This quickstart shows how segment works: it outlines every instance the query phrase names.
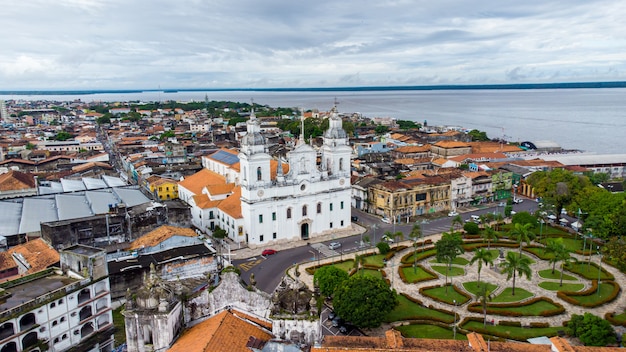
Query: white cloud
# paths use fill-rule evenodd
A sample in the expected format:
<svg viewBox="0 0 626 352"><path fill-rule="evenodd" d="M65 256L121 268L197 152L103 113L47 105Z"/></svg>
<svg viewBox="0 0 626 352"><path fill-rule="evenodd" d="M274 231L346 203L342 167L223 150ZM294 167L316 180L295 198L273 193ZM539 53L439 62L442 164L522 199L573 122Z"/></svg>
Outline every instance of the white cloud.
<svg viewBox="0 0 626 352"><path fill-rule="evenodd" d="M0 36L0 89L41 89L48 88L79 89L171 87L184 88L326 86L458 83L463 84L592 80L626 80L623 33L626 3L608 0L580 1L446 1L339 1L322 0L311 2L233 0L197 1L97 0L27 1L9 0L0 13L0 22L6 35Z"/></svg>

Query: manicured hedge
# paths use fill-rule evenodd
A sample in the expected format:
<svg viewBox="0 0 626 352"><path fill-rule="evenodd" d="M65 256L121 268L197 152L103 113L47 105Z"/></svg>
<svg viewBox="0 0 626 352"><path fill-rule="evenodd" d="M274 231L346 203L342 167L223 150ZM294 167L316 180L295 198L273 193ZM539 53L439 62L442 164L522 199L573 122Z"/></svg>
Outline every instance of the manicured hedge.
<svg viewBox="0 0 626 352"><path fill-rule="evenodd" d="M414 283L426 281L433 280L439 277L438 274L431 270L419 264L416 267L433 276L432 278L425 278L416 280L409 282L405 276L403 268L411 267L412 269L412 264L403 264L398 267L398 273L403 282L408 283Z"/></svg>
<svg viewBox="0 0 626 352"><path fill-rule="evenodd" d="M498 325L507 326L511 326L522 327L521 322L517 321L499 321Z"/></svg>
<svg viewBox="0 0 626 352"><path fill-rule="evenodd" d="M532 328L546 328L550 327L550 324L547 322L532 322L528 325Z"/></svg>
<svg viewBox="0 0 626 352"><path fill-rule="evenodd" d="M615 318L616 314L614 313L606 313L605 315L605 319L611 323L613 325L626 327L626 319L617 319Z"/></svg>
<svg viewBox="0 0 626 352"><path fill-rule="evenodd" d="M604 304L612 301L618 296L621 289L618 284L611 280L607 280L602 282L604 284L608 284L613 286L612 292L607 296L600 299L595 302L581 302L572 297L586 296L590 296L596 294L598 288L598 284L597 280L592 280L592 286L586 290L582 291L571 292L563 291L557 291L557 297L569 303L580 306L585 307L591 308L600 306Z"/></svg>
<svg viewBox="0 0 626 352"><path fill-rule="evenodd" d="M555 306L555 309L546 310L539 313L539 316L551 316L558 315L566 311L562 305L545 297L536 297L529 300L518 302L491 304L487 304L487 314L493 315L517 317L520 316L528 316L522 312L508 311L503 311L491 309L492 308L520 308L542 301L547 302ZM470 312L483 313L482 303L476 302L468 305L468 309Z"/></svg>
<svg viewBox="0 0 626 352"><path fill-rule="evenodd" d="M442 287L444 286L442 285L433 285L431 286L422 287L419 289L419 293L432 299L439 302L449 304L449 302L442 300L438 297L423 292L426 290ZM466 298L466 301L462 303L464 303L472 299L472 296L471 296L464 291L460 289L456 286L452 284L452 287L456 293Z"/></svg>

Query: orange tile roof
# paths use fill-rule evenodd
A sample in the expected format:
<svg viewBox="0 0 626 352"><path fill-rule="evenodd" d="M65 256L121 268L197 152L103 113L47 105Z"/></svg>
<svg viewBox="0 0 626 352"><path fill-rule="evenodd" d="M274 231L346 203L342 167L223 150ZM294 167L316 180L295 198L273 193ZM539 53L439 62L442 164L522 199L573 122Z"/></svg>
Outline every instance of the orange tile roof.
<svg viewBox="0 0 626 352"><path fill-rule="evenodd" d="M236 311L224 311L186 330L168 351L171 352L187 352L191 351L198 352L250 352L250 349L246 346L251 337L266 342L273 338L271 334L265 330L245 320L245 314L240 314Z"/></svg>
<svg viewBox="0 0 626 352"><path fill-rule="evenodd" d="M276 178L278 166L278 162L279 161L271 159L273 160L270 160L270 178L271 180L275 180ZM282 162L284 163L281 163L283 172L283 176L289 172L289 165L290 164Z"/></svg>
<svg viewBox="0 0 626 352"><path fill-rule="evenodd" d="M20 253L31 267L26 273L29 274L37 272L59 263L60 259L60 254L40 238L32 240L20 245L14 247L8 250L8 254Z"/></svg>
<svg viewBox="0 0 626 352"><path fill-rule="evenodd" d="M196 195L192 197L196 206L202 209L216 208L222 201L223 200L217 200L213 201L209 199L208 195L204 194L199 194L201 195Z"/></svg>
<svg viewBox="0 0 626 352"><path fill-rule="evenodd" d="M494 159L506 159L507 157L506 155L500 152L484 152L482 153L477 153L465 154L457 156L452 157L448 158L455 161L461 162L467 159L473 159L471 160L480 159L485 159L489 160Z"/></svg>
<svg viewBox="0 0 626 352"><path fill-rule="evenodd" d="M155 176L157 178L153 178L153 176L152 176L148 178L148 181L151 186L157 186L167 184L178 184L177 180L165 177Z"/></svg>
<svg viewBox="0 0 626 352"><path fill-rule="evenodd" d="M2 251L4 252L0 252L0 271L2 271L17 267L17 265L13 259L10 253L6 252Z"/></svg>
<svg viewBox="0 0 626 352"><path fill-rule="evenodd" d="M231 193L236 184L233 183L229 183L227 184L223 184L213 185L207 186L207 191L208 191L210 195L220 195L227 194Z"/></svg>
<svg viewBox="0 0 626 352"><path fill-rule="evenodd" d="M0 175L0 191L7 191L27 189L36 188L34 177L32 174L12 170L8 172Z"/></svg>
<svg viewBox="0 0 626 352"><path fill-rule="evenodd" d="M458 141L440 141L434 144L434 145L439 147L446 148L462 148L471 146L467 143Z"/></svg>
<svg viewBox="0 0 626 352"><path fill-rule="evenodd" d="M196 173L186 178L182 181L178 182L179 186L181 186L188 190L197 195L202 193L202 190L206 187L212 185L216 185L225 184L226 182L225 177L207 169L202 169Z"/></svg>
<svg viewBox="0 0 626 352"><path fill-rule="evenodd" d="M518 146L507 144L501 144L497 142L477 141L475 142L470 142L468 143L472 148L473 153L483 153L500 152L504 153L505 152L520 152L524 150Z"/></svg>
<svg viewBox="0 0 626 352"><path fill-rule="evenodd" d="M133 250L145 247L151 247L155 246L164 241L174 236L196 237L197 235L192 229L188 228L184 228L167 225L164 225L148 233L134 241L130 245L129 250Z"/></svg>
<svg viewBox="0 0 626 352"><path fill-rule="evenodd" d="M72 171L76 172L80 172L88 170L94 168L98 167L102 168L111 169L114 167L104 162L88 162L72 167Z"/></svg>
<svg viewBox="0 0 626 352"><path fill-rule="evenodd" d="M431 144L425 144L427 145L419 146L404 146L394 149L394 152L403 153L414 153L425 152L429 152L431 148Z"/></svg>
<svg viewBox="0 0 626 352"><path fill-rule="evenodd" d="M241 202L241 187L239 186L234 188L233 189L233 193L229 197L224 200L222 200L218 206L218 210L219 209L235 219L242 219Z"/></svg>

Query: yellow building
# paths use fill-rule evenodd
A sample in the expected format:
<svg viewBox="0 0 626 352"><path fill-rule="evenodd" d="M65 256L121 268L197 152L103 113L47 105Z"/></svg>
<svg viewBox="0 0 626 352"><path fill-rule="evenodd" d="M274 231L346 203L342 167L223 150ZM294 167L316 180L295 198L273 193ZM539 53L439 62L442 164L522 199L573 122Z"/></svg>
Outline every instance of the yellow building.
<svg viewBox="0 0 626 352"><path fill-rule="evenodd" d="M154 196L160 200L169 200L178 198L178 181L173 179L157 176L151 176L146 179L146 186Z"/></svg>

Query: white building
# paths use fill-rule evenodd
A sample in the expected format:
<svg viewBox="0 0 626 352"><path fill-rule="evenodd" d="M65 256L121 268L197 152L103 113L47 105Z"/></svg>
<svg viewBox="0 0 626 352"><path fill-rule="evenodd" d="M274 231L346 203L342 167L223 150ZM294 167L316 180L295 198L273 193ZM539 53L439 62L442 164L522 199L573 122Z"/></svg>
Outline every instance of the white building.
<svg viewBox="0 0 626 352"><path fill-rule="evenodd" d="M53 268L11 281L2 284L3 302L0 306L0 350L4 352L33 351L64 351L77 346L84 351L111 351L113 347L113 324L107 265L104 251L91 247L77 245L60 252L61 269Z"/></svg>
<svg viewBox="0 0 626 352"><path fill-rule="evenodd" d="M324 133L323 144L320 149L320 165L317 164L318 152L304 141L304 120L302 120L301 136L295 148L286 155L288 168L283 167L282 159L278 161L275 172L271 166L272 157L268 154L265 139L260 132L260 124L253 112L247 123L247 134L243 137L240 154L241 212L243 217L246 240L250 245L260 245L274 241L307 239L351 226L350 218L351 212L350 159L351 151L346 133L342 127L342 120L338 117L336 108L333 108L329 120L329 129Z"/></svg>

